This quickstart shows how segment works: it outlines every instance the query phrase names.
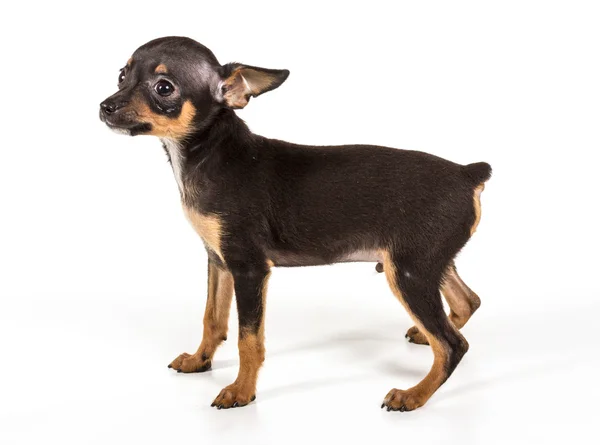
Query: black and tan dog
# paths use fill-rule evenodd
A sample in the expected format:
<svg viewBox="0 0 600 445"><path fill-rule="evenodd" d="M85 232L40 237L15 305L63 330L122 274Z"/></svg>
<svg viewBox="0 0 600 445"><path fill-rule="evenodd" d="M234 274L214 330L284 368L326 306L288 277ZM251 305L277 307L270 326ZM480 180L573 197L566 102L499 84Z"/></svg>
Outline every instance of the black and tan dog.
<svg viewBox="0 0 600 445"><path fill-rule="evenodd" d="M195 354L181 354L168 366L183 373L208 371L216 349L226 337L231 300L235 292L239 321L240 371L235 382L222 390L212 404L219 408L243 406L254 400L258 373L264 358L264 313L267 284L272 266L302 266L354 261L373 261L384 271L393 294L399 299L416 323L406 334L415 343L430 344L435 354L432 369L422 381L408 390L391 389L382 403L389 410L409 411L422 406L452 373L469 347L459 330L479 306L479 298L460 280L452 261L474 232L480 220L480 194L492 171L486 162L462 166L426 153L374 146L354 145L333 147L297 145L254 135L233 110L246 106L251 98L281 86L290 72L236 64L221 65L210 50L189 38L169 37L151 41L136 50L118 76L119 91L101 103L100 117L110 128L130 135L149 134L161 138L178 183L184 213L205 244L208 254L208 291L202 343ZM451 308L450 319L444 313L440 288Z"/></svg>

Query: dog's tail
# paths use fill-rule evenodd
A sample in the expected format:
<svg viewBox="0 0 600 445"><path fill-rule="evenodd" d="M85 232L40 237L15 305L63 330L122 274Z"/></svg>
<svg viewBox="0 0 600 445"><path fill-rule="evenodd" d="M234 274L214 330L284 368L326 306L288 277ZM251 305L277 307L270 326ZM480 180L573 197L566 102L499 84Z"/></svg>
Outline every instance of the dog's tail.
<svg viewBox="0 0 600 445"><path fill-rule="evenodd" d="M484 183L490 179L492 172L492 168L488 163L482 162L477 162L479 163L474 163L463 166L463 170L462 170L464 177L468 179L473 186L477 186Z"/></svg>

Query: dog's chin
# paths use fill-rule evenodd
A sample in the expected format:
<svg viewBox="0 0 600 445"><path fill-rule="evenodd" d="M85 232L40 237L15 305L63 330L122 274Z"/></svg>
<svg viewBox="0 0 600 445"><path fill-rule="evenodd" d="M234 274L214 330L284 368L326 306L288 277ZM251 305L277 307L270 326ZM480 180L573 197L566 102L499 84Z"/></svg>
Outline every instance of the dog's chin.
<svg viewBox="0 0 600 445"><path fill-rule="evenodd" d="M145 123L137 123L126 125L116 125L112 123L105 119L105 124L114 132L118 134L133 136L149 133L153 127L149 124Z"/></svg>
<svg viewBox="0 0 600 445"><path fill-rule="evenodd" d="M130 129L111 125L112 124L106 123L107 127L117 134L127 135L131 135Z"/></svg>

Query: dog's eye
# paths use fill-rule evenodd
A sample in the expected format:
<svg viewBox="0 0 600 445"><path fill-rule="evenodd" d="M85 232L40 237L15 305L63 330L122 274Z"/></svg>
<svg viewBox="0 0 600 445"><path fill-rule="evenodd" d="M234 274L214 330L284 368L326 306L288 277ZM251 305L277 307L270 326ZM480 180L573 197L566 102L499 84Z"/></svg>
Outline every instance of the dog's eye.
<svg viewBox="0 0 600 445"><path fill-rule="evenodd" d="M154 88L157 93L162 96L168 96L172 94L174 90L174 86L168 81L163 79L163 80L158 81Z"/></svg>
<svg viewBox="0 0 600 445"><path fill-rule="evenodd" d="M119 74L118 80L118 84L121 84L124 80L126 76L125 75L125 70L121 70Z"/></svg>

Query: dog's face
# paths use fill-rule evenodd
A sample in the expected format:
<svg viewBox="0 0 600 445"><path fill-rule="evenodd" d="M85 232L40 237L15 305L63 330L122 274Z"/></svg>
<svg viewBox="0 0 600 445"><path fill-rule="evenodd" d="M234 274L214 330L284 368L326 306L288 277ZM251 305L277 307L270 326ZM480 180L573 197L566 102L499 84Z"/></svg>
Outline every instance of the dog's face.
<svg viewBox="0 0 600 445"><path fill-rule="evenodd" d="M207 126L211 117L223 107L242 108L248 103L249 99L276 88L283 83L289 74L288 70L271 70L239 64L220 65L211 51L197 42L184 37L166 37L151 41L136 50L118 76L118 91L100 104L100 119L113 130L131 135L148 134L180 141Z"/></svg>

